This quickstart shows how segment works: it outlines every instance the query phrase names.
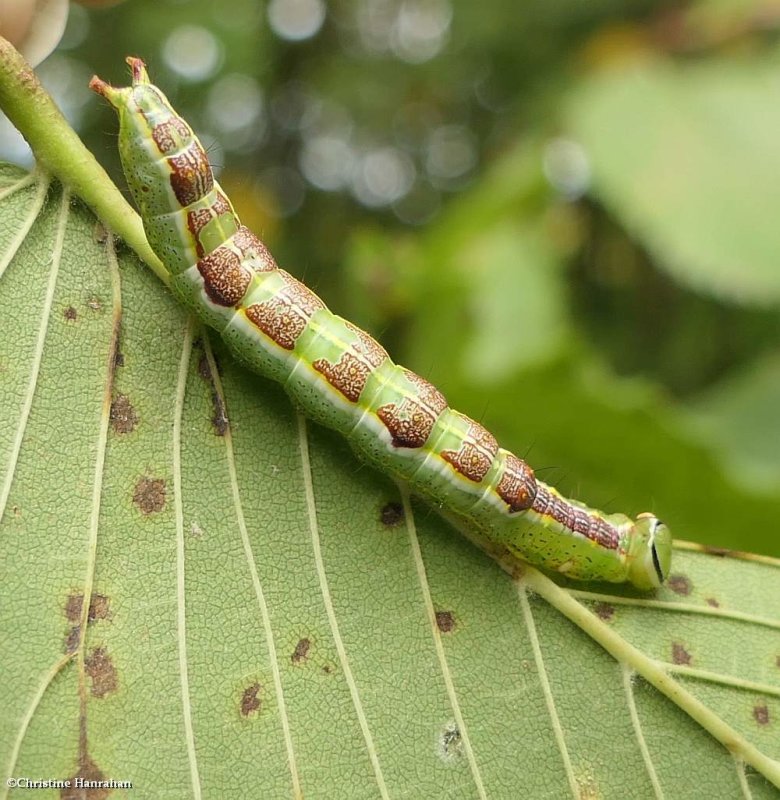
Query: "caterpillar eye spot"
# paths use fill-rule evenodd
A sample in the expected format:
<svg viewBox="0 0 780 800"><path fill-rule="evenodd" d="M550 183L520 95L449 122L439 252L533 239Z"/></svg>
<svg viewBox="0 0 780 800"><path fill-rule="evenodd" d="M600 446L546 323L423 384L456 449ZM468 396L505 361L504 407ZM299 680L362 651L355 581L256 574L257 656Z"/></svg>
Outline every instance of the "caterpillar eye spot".
<svg viewBox="0 0 780 800"><path fill-rule="evenodd" d="M654 544L652 547L652 554L653 566L655 570L657 576L660 583L664 583L663 582L665 578L659 559L659 555Z"/></svg>

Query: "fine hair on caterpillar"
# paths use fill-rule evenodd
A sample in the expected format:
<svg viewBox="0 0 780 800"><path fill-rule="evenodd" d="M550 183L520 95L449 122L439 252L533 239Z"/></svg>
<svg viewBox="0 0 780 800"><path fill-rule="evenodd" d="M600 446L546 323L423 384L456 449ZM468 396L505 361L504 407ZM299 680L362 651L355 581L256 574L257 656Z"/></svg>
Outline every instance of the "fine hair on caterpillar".
<svg viewBox="0 0 780 800"><path fill-rule="evenodd" d="M150 82L143 61L128 57L133 85L116 89L95 76L89 86L113 104L120 121L119 150L130 191L139 210L150 245L169 270L172 291L206 323L218 331L230 349L255 372L279 382L306 416L344 435L360 458L399 481L496 550L507 551L525 562L581 580L628 581L644 591L660 586L669 575L672 547L670 530L652 514L607 514L567 498L538 479L527 462L502 447L481 424L450 407L442 393L427 380L393 362L381 345L364 331L333 313L312 290L279 267L263 243L243 225L213 175L206 152L188 124L173 110L164 94Z"/></svg>

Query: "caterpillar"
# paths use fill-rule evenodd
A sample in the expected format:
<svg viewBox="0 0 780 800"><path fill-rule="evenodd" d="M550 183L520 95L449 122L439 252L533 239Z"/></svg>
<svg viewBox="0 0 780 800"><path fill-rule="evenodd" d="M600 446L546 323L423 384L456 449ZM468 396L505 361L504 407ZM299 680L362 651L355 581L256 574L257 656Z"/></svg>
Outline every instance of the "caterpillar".
<svg viewBox="0 0 780 800"><path fill-rule="evenodd" d="M669 528L649 512L632 519L620 513L607 514L567 498L536 478L527 462L499 446L494 436L477 422L450 407L442 393L424 378L394 363L380 344L364 331L330 311L314 292L278 266L263 243L241 224L230 201L214 178L206 153L189 125L175 112L161 90L151 84L143 60L129 56L133 85L117 89L94 75L89 88L106 98L118 113L120 157L131 194L139 210L150 245L170 271L172 291L207 324L218 331L234 354L254 371L281 384L297 407L309 418L343 434L360 457L393 478L407 482L411 490L492 546L534 565L577 579L629 582L643 591L659 587L670 573L672 540Z"/></svg>

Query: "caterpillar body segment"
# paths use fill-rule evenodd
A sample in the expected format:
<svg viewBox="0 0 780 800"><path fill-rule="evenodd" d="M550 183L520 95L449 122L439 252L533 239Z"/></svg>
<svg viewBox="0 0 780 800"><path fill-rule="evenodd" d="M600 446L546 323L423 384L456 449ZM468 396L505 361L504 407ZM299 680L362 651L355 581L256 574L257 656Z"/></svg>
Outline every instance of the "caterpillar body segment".
<svg viewBox="0 0 780 800"><path fill-rule="evenodd" d="M142 60L129 57L133 78L132 87L113 88L95 76L89 85L116 108L120 122L119 147L124 171L151 245L171 273L173 290L203 321L217 330L236 355L255 371L280 383L306 416L342 433L361 457L393 477L408 482L412 490L486 539L532 564L582 580L629 581L642 590L659 586L670 573L671 535L667 527L649 513L632 519L622 514L606 514L566 498L537 479L529 465L500 445L482 425L449 407L442 393L425 379L394 363L383 348L368 334L330 311L314 292L278 266L262 242L240 222L227 196L214 179L205 151L188 124L176 114L161 91L150 83Z"/></svg>

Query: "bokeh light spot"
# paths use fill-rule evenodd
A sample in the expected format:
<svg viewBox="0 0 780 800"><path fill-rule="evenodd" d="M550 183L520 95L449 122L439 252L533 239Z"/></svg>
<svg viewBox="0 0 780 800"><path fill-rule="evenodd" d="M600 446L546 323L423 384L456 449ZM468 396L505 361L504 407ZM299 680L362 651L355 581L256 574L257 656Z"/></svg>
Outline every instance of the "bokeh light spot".
<svg viewBox="0 0 780 800"><path fill-rule="evenodd" d="M544 149L543 158L543 168L546 178L554 188L569 199L574 200L583 195L589 186L591 172L587 155L579 143L565 138L556 138L549 142Z"/></svg>
<svg viewBox="0 0 780 800"><path fill-rule="evenodd" d="M268 17L271 28L279 37L291 41L299 41L307 39L315 35L320 29L324 21L326 13L325 3L320 0L271 0L268 6Z"/></svg>
<svg viewBox="0 0 780 800"><path fill-rule="evenodd" d="M353 194L360 203L369 207L380 207L389 205L403 197L409 190L414 182L415 170L411 160L404 152L394 147L387 146L370 150L365 153L354 171L351 189Z"/></svg>
<svg viewBox="0 0 780 800"><path fill-rule="evenodd" d="M193 25L182 25L173 30L163 43L162 54L165 63L171 70L184 79L191 82L203 81L217 72L222 60L222 47L220 41L208 30L202 27Z"/></svg>
<svg viewBox="0 0 780 800"><path fill-rule="evenodd" d="M434 179L450 180L459 178L474 168L477 162L477 154L476 143L473 135L469 129L461 125L444 125L434 130L428 142L425 163L428 174Z"/></svg>
<svg viewBox="0 0 780 800"><path fill-rule="evenodd" d="M336 191L343 188L350 180L354 162L354 154L347 140L336 136L323 135L313 137L305 141L300 157L300 167L307 180L317 188L327 191Z"/></svg>

